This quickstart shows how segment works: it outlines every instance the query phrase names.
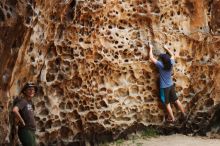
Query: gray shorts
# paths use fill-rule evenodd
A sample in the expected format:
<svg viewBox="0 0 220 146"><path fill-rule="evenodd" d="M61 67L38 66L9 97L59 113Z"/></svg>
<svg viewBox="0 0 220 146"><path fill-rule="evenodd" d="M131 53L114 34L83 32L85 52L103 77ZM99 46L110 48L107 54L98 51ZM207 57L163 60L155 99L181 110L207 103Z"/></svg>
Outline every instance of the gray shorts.
<svg viewBox="0 0 220 146"><path fill-rule="evenodd" d="M173 84L172 86L165 88L160 88L160 98L163 103L166 104L173 102L174 102L178 99L176 94L175 87Z"/></svg>

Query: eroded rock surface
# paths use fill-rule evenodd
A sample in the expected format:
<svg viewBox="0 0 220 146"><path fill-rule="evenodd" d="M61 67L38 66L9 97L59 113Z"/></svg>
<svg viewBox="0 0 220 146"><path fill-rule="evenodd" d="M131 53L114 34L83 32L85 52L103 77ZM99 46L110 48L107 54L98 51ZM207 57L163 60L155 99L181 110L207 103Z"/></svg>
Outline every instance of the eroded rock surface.
<svg viewBox="0 0 220 146"><path fill-rule="evenodd" d="M162 126L165 119L163 107L159 100L157 82L158 75L156 69L148 59L148 42L152 42L154 46L154 53L158 54L165 51L161 47L167 43L175 53L176 59L176 65L174 71L174 77L177 93L179 97L190 116L183 129L189 132L202 133L207 131L216 114L220 101L219 95L220 91L219 55L220 35L220 0L203 0L199 1L193 0L132 0L128 1L122 0L52 0L43 1L39 0L2 0L0 4L0 53L1 96L0 100L1 108L1 126L0 143L9 143L9 124L7 115L9 110L8 106L13 96L18 95L23 84L27 81L32 81L39 84L40 90L38 96L34 99L36 107L37 133L38 143L42 145L55 144L65 144L86 139L93 143L99 137L115 139L126 131L130 131L140 124L146 126L151 125ZM179 113L175 110L175 116L179 118Z"/></svg>

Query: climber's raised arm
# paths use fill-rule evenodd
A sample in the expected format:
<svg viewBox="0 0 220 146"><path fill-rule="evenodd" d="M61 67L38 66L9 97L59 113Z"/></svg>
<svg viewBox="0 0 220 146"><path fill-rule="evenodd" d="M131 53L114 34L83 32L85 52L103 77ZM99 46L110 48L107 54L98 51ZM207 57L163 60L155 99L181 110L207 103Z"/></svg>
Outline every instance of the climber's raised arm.
<svg viewBox="0 0 220 146"><path fill-rule="evenodd" d="M150 50L149 51L149 56L151 61L155 64L156 64L157 60L156 58L155 60L152 50L153 46L151 45L149 45Z"/></svg>
<svg viewBox="0 0 220 146"><path fill-rule="evenodd" d="M169 49L167 45L164 45L164 49L171 55L171 59L174 59L174 55L172 51Z"/></svg>

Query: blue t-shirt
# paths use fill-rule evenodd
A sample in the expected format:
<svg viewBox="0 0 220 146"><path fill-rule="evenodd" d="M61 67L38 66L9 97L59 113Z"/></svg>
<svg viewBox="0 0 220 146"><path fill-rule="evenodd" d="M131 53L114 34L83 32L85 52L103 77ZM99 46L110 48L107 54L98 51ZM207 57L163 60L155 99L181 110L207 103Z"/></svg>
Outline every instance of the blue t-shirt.
<svg viewBox="0 0 220 146"><path fill-rule="evenodd" d="M157 61L156 64L157 67L159 71L160 77L160 88L165 88L169 87L173 85L172 76L172 69L167 71L167 70L162 69L164 68L164 67L163 63L161 61ZM171 59L171 64L174 65L175 63L173 59Z"/></svg>

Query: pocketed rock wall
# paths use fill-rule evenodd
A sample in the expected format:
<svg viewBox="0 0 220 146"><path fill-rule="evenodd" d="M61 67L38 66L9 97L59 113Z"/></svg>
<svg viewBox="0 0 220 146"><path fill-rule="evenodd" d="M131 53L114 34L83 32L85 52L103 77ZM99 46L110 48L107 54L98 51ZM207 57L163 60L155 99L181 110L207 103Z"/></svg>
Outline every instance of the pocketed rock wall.
<svg viewBox="0 0 220 146"><path fill-rule="evenodd" d="M129 132L135 131L135 125L164 127L165 115L158 96L158 74L154 65L148 59L148 42L153 43L155 56L165 51L161 47L167 43L175 54L176 62L173 75L178 97L183 104L189 116L188 120L183 126L179 132L205 133L211 129L216 134L220 134L219 125L212 127L212 122L216 123L219 109L220 95L220 67L219 63L220 55L220 0L214 0L95 0L19 0L1 0L0 5L0 50L1 54L0 61L1 88L0 111L1 124L0 143L6 143L10 141L9 133L10 129L8 115L10 102L14 96L18 95L23 85L28 81L36 82L39 86L39 93L34 99L36 110L37 132L37 140L39 145L47 145L74 144L74 142L86 139L92 143L101 139L114 139ZM181 114L173 107L177 120Z"/></svg>

